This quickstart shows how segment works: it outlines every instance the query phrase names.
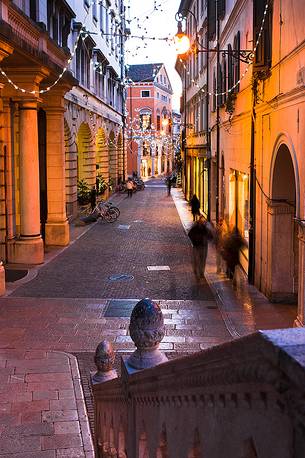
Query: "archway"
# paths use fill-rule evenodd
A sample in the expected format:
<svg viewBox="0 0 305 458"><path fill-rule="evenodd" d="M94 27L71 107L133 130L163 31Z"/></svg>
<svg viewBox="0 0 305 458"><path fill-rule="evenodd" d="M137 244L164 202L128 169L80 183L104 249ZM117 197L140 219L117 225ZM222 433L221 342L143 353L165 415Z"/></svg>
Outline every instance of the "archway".
<svg viewBox="0 0 305 458"><path fill-rule="evenodd" d="M297 182L295 168L289 148L285 143L281 143L278 148L275 156L271 173L270 188L270 200L268 204L268 283L267 294L271 301L276 302L296 302L297 298L298 284L298 246L297 229L295 221L295 217L297 213L297 203L299 200L297 193Z"/></svg>
<svg viewBox="0 0 305 458"><path fill-rule="evenodd" d="M64 120L64 131L65 153L65 159L66 181L66 212L68 217L76 215L77 211L77 154L75 141L74 141L68 124L66 120Z"/></svg>
<svg viewBox="0 0 305 458"><path fill-rule="evenodd" d="M118 136L117 144L118 164L118 177L119 181L125 179L125 165L124 161L125 161L123 148L123 144L122 133L120 132Z"/></svg>
<svg viewBox="0 0 305 458"><path fill-rule="evenodd" d="M108 143L109 151L109 176L112 181L113 186L117 186L118 163L117 146L115 142L115 135L113 131L111 131L109 135Z"/></svg>
<svg viewBox="0 0 305 458"><path fill-rule="evenodd" d="M103 128L99 128L97 133L96 142L96 174L103 177L103 178L107 183L109 180L109 161L108 146L107 141L106 134Z"/></svg>
<svg viewBox="0 0 305 458"><path fill-rule="evenodd" d="M78 180L85 180L88 185L91 186L95 185L96 170L95 159L95 152L92 140L91 132L89 127L87 123L82 123L79 128L76 141L77 147L77 174Z"/></svg>

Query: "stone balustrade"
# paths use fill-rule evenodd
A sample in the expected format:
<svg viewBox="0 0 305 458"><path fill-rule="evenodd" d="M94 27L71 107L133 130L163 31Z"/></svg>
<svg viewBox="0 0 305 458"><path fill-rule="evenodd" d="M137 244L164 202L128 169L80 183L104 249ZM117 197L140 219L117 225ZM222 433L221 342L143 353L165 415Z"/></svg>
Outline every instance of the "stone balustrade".
<svg viewBox="0 0 305 458"><path fill-rule="evenodd" d="M122 360L121 377L102 383L94 383L96 452L98 457L159 458L300 458L305 456L305 329L293 329L259 332L225 344L185 357L172 360L144 370L132 370L127 359Z"/></svg>

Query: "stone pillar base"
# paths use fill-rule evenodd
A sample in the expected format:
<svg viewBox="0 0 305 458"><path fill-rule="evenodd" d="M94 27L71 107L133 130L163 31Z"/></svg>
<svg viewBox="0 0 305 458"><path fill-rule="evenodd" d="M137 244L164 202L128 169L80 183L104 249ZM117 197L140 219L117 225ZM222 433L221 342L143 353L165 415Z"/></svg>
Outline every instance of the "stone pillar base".
<svg viewBox="0 0 305 458"><path fill-rule="evenodd" d="M44 246L42 238L24 239L16 240L13 242L8 244L8 262L12 263L23 264L42 264L44 261Z"/></svg>
<svg viewBox="0 0 305 458"><path fill-rule="evenodd" d="M59 223L57 223L47 222L45 226L45 244L48 245L62 246L66 246L69 244L70 238L69 225L67 219L66 221Z"/></svg>

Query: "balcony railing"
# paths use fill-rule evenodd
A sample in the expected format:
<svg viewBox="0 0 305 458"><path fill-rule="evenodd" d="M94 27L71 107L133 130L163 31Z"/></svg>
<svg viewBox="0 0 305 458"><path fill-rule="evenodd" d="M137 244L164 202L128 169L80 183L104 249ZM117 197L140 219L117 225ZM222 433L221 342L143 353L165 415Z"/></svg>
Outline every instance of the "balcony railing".
<svg viewBox="0 0 305 458"><path fill-rule="evenodd" d="M98 457L159 458L272 458L305 457L305 329L290 329L276 331L259 332L187 357L172 360L148 369L137 371L131 368L132 360L123 359L121 377L94 385L96 452ZM144 349L138 350L143 355Z"/></svg>

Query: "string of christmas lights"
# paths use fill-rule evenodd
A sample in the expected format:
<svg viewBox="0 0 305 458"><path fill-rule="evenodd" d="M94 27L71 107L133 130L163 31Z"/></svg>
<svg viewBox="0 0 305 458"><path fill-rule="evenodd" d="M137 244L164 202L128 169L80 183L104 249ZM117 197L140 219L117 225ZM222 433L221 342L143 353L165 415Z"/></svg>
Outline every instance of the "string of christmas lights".
<svg viewBox="0 0 305 458"><path fill-rule="evenodd" d="M229 94L237 87L247 74L251 65L253 64L256 51L260 41L261 36L263 31L266 18L266 16L269 6L269 1L267 1L264 11L262 22L258 36L253 50L251 54L251 60L242 74L238 81L229 89L223 92L211 92L207 91L199 86L198 82L193 79L191 79L192 84L198 88L202 93L217 97L227 95ZM182 63L183 67L186 72L186 74L190 76L190 73L182 59L183 58L179 58L179 62Z"/></svg>

